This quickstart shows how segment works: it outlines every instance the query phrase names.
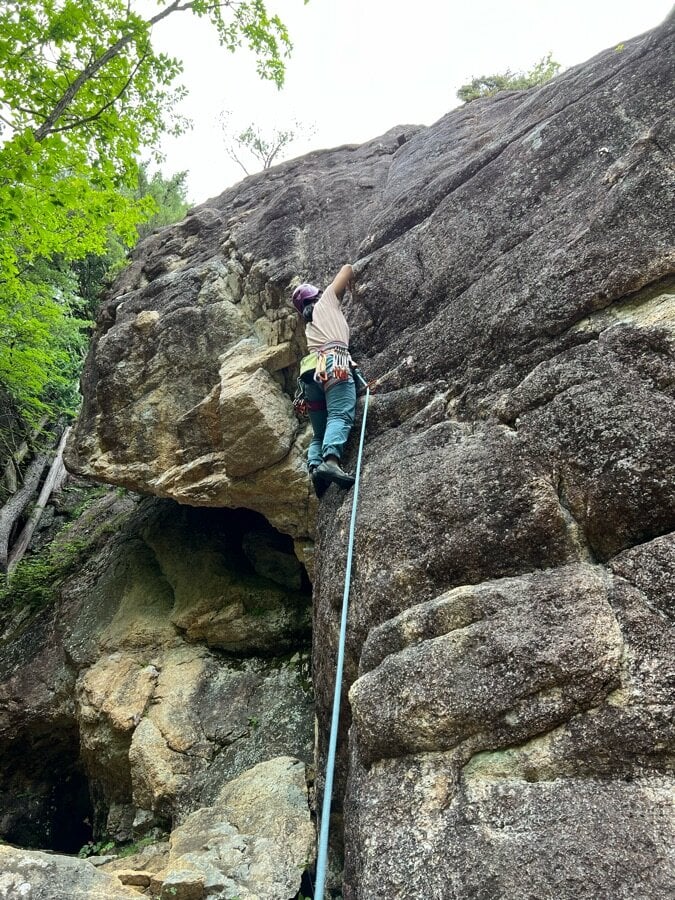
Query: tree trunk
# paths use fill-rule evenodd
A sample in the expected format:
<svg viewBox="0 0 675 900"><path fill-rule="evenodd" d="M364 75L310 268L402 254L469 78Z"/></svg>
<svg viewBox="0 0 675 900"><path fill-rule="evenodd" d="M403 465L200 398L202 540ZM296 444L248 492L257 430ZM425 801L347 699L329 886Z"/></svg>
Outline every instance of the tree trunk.
<svg viewBox="0 0 675 900"><path fill-rule="evenodd" d="M9 541L13 527L37 490L42 474L47 463L47 453L40 453L30 464L24 478L22 486L14 493L0 510L0 571L6 571L8 558Z"/></svg>
<svg viewBox="0 0 675 900"><path fill-rule="evenodd" d="M7 574L10 575L14 570L24 555L50 496L63 482L66 472L63 460L63 454L70 428L70 426L65 429L58 446L54 459L35 506L31 513L18 538L12 547L7 566Z"/></svg>
<svg viewBox="0 0 675 900"><path fill-rule="evenodd" d="M3 480L6 487L12 495L17 491L19 482L19 466L29 452L29 442L25 439L10 457L4 469ZM48 419L44 415L31 435L30 442L33 443L40 436L47 424Z"/></svg>

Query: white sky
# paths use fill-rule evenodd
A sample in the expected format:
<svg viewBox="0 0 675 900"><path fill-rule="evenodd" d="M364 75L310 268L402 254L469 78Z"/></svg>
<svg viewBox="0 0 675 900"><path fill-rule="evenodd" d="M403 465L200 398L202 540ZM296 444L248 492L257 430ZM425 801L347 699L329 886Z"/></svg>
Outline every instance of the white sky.
<svg viewBox="0 0 675 900"><path fill-rule="evenodd" d="M278 13L288 27L295 48L287 66L286 86L280 91L256 77L254 59L245 50L233 55L219 47L211 28L187 12L172 17L155 28L155 47L183 59L185 70L182 80L191 92L181 111L193 120L193 130L178 138L166 139L162 148L167 160L160 166L166 175L187 169L189 200L199 204L245 177L243 171L228 157L218 116L227 109L238 131L254 122L266 134L300 120L316 129L306 139L296 141L286 151L286 159L316 149L366 141L400 124L431 124L457 105L456 89L476 76L511 70L528 70L549 51L564 68L583 62L597 53L660 24L671 10L672 0L468 0L455 4L446 0L312 0L269 0L267 8Z"/></svg>

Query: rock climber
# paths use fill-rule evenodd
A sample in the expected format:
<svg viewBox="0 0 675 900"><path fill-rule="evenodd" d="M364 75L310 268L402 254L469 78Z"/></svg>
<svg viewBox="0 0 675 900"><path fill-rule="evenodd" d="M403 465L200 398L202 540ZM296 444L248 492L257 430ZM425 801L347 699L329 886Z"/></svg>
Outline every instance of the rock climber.
<svg viewBox="0 0 675 900"><path fill-rule="evenodd" d="M299 383L314 435L307 454L308 468L316 495L321 497L330 484L334 483L344 490L354 485L355 477L342 470L340 463L342 454L355 418L356 392L349 351L349 326L341 308L341 301L347 289L354 291L354 272L351 265L345 264L323 292L312 284L302 283L292 293L292 303L305 322L305 332L309 353L301 361Z"/></svg>

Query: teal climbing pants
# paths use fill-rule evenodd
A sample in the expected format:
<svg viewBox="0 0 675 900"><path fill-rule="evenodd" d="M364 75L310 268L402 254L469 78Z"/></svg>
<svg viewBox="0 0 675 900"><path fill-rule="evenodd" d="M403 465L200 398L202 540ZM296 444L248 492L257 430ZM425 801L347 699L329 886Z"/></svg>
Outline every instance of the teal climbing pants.
<svg viewBox="0 0 675 900"><path fill-rule="evenodd" d="M313 437L308 450L308 468L311 470L329 456L341 457L355 419L356 390L353 378L350 374L348 380L334 383L326 389L310 377L303 379L304 396L310 404L309 417L313 432ZM325 398L325 408L317 408L322 406Z"/></svg>

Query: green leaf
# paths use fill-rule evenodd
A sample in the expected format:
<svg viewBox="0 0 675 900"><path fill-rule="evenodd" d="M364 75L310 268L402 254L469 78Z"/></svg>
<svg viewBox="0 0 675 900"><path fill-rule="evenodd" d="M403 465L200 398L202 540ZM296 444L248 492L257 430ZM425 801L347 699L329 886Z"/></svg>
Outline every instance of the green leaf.
<svg viewBox="0 0 675 900"><path fill-rule="evenodd" d="M269 16L263 0L246 0L233 4L196 0L179 6L161 1L153 17L145 18L126 0L5 0L0 6L0 104L2 108L0 165L0 384L27 419L46 407L54 411L75 408L74 385L90 324L82 307L79 264L91 259L110 259L110 267L118 267L125 248L136 243L143 222L154 228L185 214L184 174L171 183L151 180L140 193L138 159L143 151L156 151L163 133L181 134L189 124L173 111L186 92L179 82L183 62L153 49L152 24L168 15L192 13L209 19L227 50L246 45L257 55L259 74L281 85L291 41L281 20ZM96 290L89 280L86 299L89 312L94 312Z"/></svg>
<svg viewBox="0 0 675 900"><path fill-rule="evenodd" d="M529 88L542 85L554 77L560 71L560 64L552 59L552 53L548 52L529 72L512 72L508 69L503 73L474 78L471 82L460 87L456 95L461 101L470 102L479 98L492 96L502 90L525 90Z"/></svg>

